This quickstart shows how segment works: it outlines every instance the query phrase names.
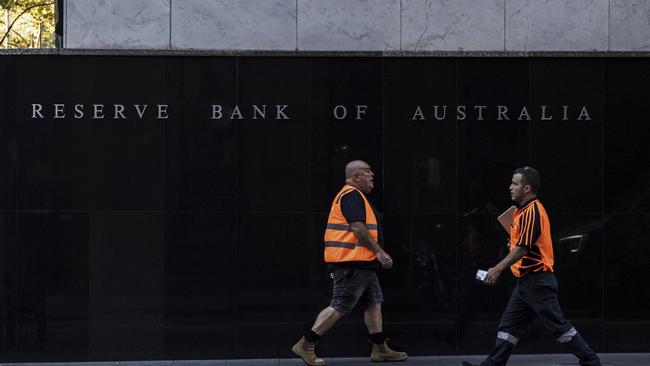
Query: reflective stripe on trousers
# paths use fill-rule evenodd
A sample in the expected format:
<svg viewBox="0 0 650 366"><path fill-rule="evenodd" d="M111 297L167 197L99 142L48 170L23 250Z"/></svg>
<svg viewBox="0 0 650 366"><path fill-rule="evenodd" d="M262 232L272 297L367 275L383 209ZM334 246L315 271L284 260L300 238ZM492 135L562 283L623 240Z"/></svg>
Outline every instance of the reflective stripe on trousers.
<svg viewBox="0 0 650 366"><path fill-rule="evenodd" d="M557 339L558 342L561 343L566 343L570 342L573 337L577 334L577 330L573 327L571 329L563 334L559 337Z"/></svg>
<svg viewBox="0 0 650 366"><path fill-rule="evenodd" d="M500 339L504 340L511 343L516 346L518 344L519 340L518 338L506 332L500 331L497 334L497 338Z"/></svg>

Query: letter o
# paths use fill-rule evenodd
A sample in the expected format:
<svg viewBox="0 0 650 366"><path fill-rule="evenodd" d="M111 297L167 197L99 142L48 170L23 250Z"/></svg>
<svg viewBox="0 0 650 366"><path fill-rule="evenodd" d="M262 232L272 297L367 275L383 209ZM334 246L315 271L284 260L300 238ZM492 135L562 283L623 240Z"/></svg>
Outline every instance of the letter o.
<svg viewBox="0 0 650 366"><path fill-rule="evenodd" d="M347 114L347 108L341 105L338 105L334 108L333 113L335 118L339 120L346 118ZM342 110L343 115L341 116L339 116L339 111Z"/></svg>

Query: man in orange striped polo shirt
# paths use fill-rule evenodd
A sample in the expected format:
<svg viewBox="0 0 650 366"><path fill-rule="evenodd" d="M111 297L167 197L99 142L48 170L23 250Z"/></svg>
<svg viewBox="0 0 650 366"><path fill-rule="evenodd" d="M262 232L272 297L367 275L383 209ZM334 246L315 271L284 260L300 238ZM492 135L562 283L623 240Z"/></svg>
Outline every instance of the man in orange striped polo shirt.
<svg viewBox="0 0 650 366"><path fill-rule="evenodd" d="M554 260L550 224L546 211L537 196L541 183L539 173L531 167L522 167L514 171L510 188L511 198L518 205L510 231L509 254L500 263L489 269L484 280L488 285L494 285L504 270L509 267L518 280L499 325L497 336L496 347L479 366L505 366L514 348L530 323L537 316L541 319L548 329L552 331L557 341L564 344L579 360L581 366L601 366L599 358L563 314L557 299L558 284L553 271ZM468 362L463 362L463 366L472 366Z"/></svg>

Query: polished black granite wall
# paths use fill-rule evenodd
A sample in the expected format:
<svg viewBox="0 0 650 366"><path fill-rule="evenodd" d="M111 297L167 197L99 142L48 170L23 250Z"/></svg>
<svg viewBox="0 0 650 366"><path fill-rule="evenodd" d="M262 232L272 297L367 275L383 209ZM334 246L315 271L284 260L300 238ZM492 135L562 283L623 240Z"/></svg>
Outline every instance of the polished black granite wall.
<svg viewBox="0 0 650 366"><path fill-rule="evenodd" d="M384 314L386 333L411 354L479 354L488 352L494 343L496 325L515 280L506 275L498 286L487 288L471 280L476 268L488 268L503 256L507 235L495 222L496 215L511 205L507 189L513 168L532 164L542 173L542 199L551 217L562 306L584 337L600 352L650 352L650 282L646 273L650 263L650 63L647 59L527 58L329 58L4 56L0 62L0 361L290 357L290 347L328 301L330 281L322 257L322 235L331 200L342 184L344 164L353 159L367 160L376 172L372 201L382 211L387 249L397 265L380 274L386 300ZM365 355L368 348L361 312L355 312L335 327L318 346L325 356ZM535 322L517 352L563 352L540 322ZM33 118L32 104L42 104L43 118ZM102 104L104 118L93 118L93 104ZM125 119L115 117L114 104L124 105ZM212 119L211 105L221 105L221 119ZM166 119L158 119L158 104L167 105ZM75 118L75 104L83 105L84 118ZM56 118L55 104L63 104L64 118ZM284 120L275 105L287 105ZM264 117L251 106L267 107Z"/></svg>

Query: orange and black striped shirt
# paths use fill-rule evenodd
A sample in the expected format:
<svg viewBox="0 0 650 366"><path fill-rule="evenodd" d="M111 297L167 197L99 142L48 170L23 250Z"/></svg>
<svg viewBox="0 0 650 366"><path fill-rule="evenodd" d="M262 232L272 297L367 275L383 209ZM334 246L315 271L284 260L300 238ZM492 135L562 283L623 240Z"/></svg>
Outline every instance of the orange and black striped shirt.
<svg viewBox="0 0 650 366"><path fill-rule="evenodd" d="M510 232L510 242L509 246L511 251L516 246L524 246L528 248L528 253L518 261L511 266L511 270L516 277L521 277L530 272L535 272L546 271L553 272L553 268L554 260L550 226L548 216L543 206L538 199L533 199L523 205L515 211L513 222Z"/></svg>

